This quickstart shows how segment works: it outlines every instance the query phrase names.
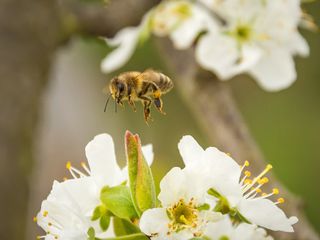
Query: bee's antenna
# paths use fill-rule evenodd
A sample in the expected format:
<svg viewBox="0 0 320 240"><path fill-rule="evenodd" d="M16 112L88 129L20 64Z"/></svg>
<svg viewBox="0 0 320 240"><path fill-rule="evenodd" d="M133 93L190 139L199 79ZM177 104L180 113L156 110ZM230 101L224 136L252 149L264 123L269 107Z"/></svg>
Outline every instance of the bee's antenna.
<svg viewBox="0 0 320 240"><path fill-rule="evenodd" d="M106 111L106 109L110 99L111 95L111 93L109 93L108 97L105 104L104 111L105 113Z"/></svg>

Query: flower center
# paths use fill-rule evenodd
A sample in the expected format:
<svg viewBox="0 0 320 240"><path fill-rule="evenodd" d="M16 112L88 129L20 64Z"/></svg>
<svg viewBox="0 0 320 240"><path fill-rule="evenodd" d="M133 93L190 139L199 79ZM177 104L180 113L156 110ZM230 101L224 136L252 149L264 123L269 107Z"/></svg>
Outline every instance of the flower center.
<svg viewBox="0 0 320 240"><path fill-rule="evenodd" d="M249 40L251 35L251 28L247 25L240 25L238 26L237 26L234 32L235 35L237 39L241 42L243 42Z"/></svg>
<svg viewBox="0 0 320 240"><path fill-rule="evenodd" d="M186 228L195 228L197 225L198 214L198 210L195 205L195 204L192 198L187 204L182 198L178 202L171 207L167 208L167 212L169 217L171 220L169 227L172 231L176 232Z"/></svg>

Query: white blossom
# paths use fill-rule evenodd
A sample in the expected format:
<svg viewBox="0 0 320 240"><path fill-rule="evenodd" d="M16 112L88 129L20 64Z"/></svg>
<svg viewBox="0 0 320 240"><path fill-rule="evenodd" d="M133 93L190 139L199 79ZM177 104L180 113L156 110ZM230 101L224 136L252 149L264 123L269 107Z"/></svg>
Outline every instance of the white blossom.
<svg viewBox="0 0 320 240"><path fill-rule="evenodd" d="M310 51L306 42L300 34L297 29L301 16L300 1L296 0L271 0L267 1L247 0L227 0L223 1L215 0L202 0L204 4L212 9L223 21L219 30L214 32L211 31L200 39L196 49L196 58L201 66L216 73L221 80L226 80L238 74L246 72L253 76L258 82L261 87L269 91L276 91L289 87L296 79L296 72L293 59L294 55L298 54L302 56L307 56Z"/></svg>
<svg viewBox="0 0 320 240"><path fill-rule="evenodd" d="M104 58L101 64L101 68L103 72L108 73L113 71L123 66L130 58L133 54L140 40L146 36L153 33L155 35L160 37L169 36L177 49L185 49L190 47L198 35L203 31L216 28L215 22L210 15L207 10L197 4L190 1L180 0L175 0L171 1L164 1L146 13L140 25L136 27L127 27L118 32L114 38L105 40L108 45L117 48Z"/></svg>
<svg viewBox="0 0 320 240"><path fill-rule="evenodd" d="M82 171L72 166L70 162L65 165L74 179L67 179L61 183L54 181L52 190L47 199L42 202L41 210L35 219L39 225L45 230L46 234L38 238L52 239L73 240L88 240L87 232L90 227L93 227L98 237L103 237L112 236L113 232L110 226L107 232L103 232L100 228L97 222L91 221L92 214L94 209L101 204L100 199L100 191L105 186L116 186L124 183L127 179L127 167L121 169L117 163L115 153L114 144L111 136L107 134L101 134L96 136L93 140L88 143L85 149L89 167L84 162L80 164L84 170ZM153 157L152 145L142 146L142 151L145 158L149 165L152 165Z"/></svg>
<svg viewBox="0 0 320 240"><path fill-rule="evenodd" d="M191 169L182 169L175 167L169 171L160 183L160 193L158 197L161 203L161 207L146 210L141 217L140 224L141 230L152 239L166 239L185 240L194 237L199 237L203 236L206 225L210 222L218 221L222 215L211 210L206 202L206 192L207 188L205 182L203 182L200 176Z"/></svg>
<svg viewBox="0 0 320 240"><path fill-rule="evenodd" d="M274 188L271 193L262 193L261 187L269 181L264 175L273 167L269 165L256 177L250 178L251 173L244 168L250 164L247 162L241 167L229 156L216 148L210 147L204 150L201 147L191 136L184 136L179 143L179 150L184 162L187 167L192 168L201 173L202 178L207 178L206 182L209 182L212 192L211 191L212 198L216 200L216 204L215 209L226 213L230 213L240 219L244 219L248 222L276 231L294 232L292 225L298 221L296 217L292 217L288 218L282 210L278 206L279 203L283 203L285 199L279 198L275 203L267 198L278 194L279 190Z"/></svg>

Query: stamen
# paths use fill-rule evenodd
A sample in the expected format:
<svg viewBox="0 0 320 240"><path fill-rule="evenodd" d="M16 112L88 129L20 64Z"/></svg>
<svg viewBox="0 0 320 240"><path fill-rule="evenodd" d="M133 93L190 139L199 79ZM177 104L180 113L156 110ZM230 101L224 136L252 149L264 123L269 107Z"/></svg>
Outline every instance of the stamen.
<svg viewBox="0 0 320 240"><path fill-rule="evenodd" d="M244 164L241 166L241 170L240 171L242 172L244 168L249 166L250 165L249 161L245 160Z"/></svg>
<svg viewBox="0 0 320 240"><path fill-rule="evenodd" d="M37 217L33 217L33 222L37 222L38 221Z"/></svg>
<svg viewBox="0 0 320 240"><path fill-rule="evenodd" d="M272 192L268 194L264 193L262 194L260 198L267 198L273 195L275 195L279 194L279 189L278 188L274 188L273 190L272 188Z"/></svg>
<svg viewBox="0 0 320 240"><path fill-rule="evenodd" d="M242 186L246 178L251 176L251 172L249 171L245 171L244 173L244 177L241 179L240 184Z"/></svg>
<svg viewBox="0 0 320 240"><path fill-rule="evenodd" d="M243 192L245 192L249 190L254 184L260 180L261 180L261 179L266 173L272 169L272 165L268 164L264 170L256 177L254 179L251 184L247 185L246 188L243 189Z"/></svg>
<svg viewBox="0 0 320 240"><path fill-rule="evenodd" d="M85 177L86 175L77 169L73 167L72 166L70 161L68 161L66 165L66 167L69 171L73 178L76 178L74 179L78 178L76 174L78 174L80 178L81 177Z"/></svg>
<svg viewBox="0 0 320 240"><path fill-rule="evenodd" d="M277 202L274 203L276 204L280 204L285 202L284 198L279 198L278 197Z"/></svg>
<svg viewBox="0 0 320 240"><path fill-rule="evenodd" d="M89 176L91 173L85 162L81 162L81 164L82 168L86 171Z"/></svg>
<svg viewBox="0 0 320 240"><path fill-rule="evenodd" d="M48 211L44 211L43 213L43 217L47 217L48 215Z"/></svg>

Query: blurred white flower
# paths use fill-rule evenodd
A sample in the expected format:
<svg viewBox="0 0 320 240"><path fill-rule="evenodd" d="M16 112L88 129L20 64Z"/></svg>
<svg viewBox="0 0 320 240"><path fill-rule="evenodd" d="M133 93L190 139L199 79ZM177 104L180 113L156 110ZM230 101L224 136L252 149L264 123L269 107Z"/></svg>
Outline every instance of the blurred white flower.
<svg viewBox="0 0 320 240"><path fill-rule="evenodd" d="M101 64L101 68L103 72L108 73L113 71L123 66L130 58L133 54L139 42L152 33L159 37L169 36L177 49L184 49L189 48L200 33L209 29L216 29L217 27L214 19L210 15L207 10L200 6L196 3L184 0L174 0L172 1L164 1L146 13L140 25L136 27L131 27L125 28L118 32L114 38L110 39L105 39L108 45L117 48L104 58Z"/></svg>
<svg viewBox="0 0 320 240"><path fill-rule="evenodd" d="M216 222L212 223L214 222L209 223L206 229L205 236L210 238L211 239L218 239L239 240L273 240L272 236L268 236L265 230L254 225L245 223L241 223L238 225L233 225L229 217L225 216L223 220Z"/></svg>
<svg viewBox="0 0 320 240"><path fill-rule="evenodd" d="M190 239L194 237L199 237L203 236L206 225L210 222L220 220L222 214L213 212L205 200L207 189L206 184L202 182L199 174L191 170L193 169L182 169L175 167L169 171L160 183L160 193L158 197L161 203L161 207L146 210L141 217L140 224L141 230L152 239L171 239L180 240Z"/></svg>
<svg viewBox="0 0 320 240"><path fill-rule="evenodd" d="M209 7L223 20L220 28L218 32L209 32L200 39L196 49L196 58L201 66L216 73L221 80L226 80L240 73L246 72L253 76L258 82L261 87L269 91L276 91L289 87L296 79L296 72L293 59L294 55L298 54L302 56L307 56L309 52L308 45L298 31L298 25L301 18L300 0L271 0L267 1L247 0L199 0Z"/></svg>
<svg viewBox="0 0 320 240"><path fill-rule="evenodd" d="M287 218L285 213L276 205L285 201L280 197L275 203L266 198L279 193L279 190L275 188L270 194L262 193L261 187L269 181L264 175L273 167L268 164L264 171L254 178L250 178L251 172L243 170L250 164L246 161L241 168L231 157L215 148L210 147L205 150L190 136L184 136L181 140L178 145L180 153L187 168L192 168L197 172L201 172L201 178L208 178L205 182L209 183L211 189L210 193L216 201L215 210L224 213L230 213L230 215L237 216L239 219L276 231L294 232L292 225L298 221L296 217ZM242 172L244 176L241 178Z"/></svg>

